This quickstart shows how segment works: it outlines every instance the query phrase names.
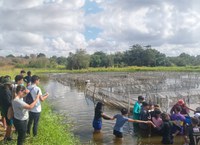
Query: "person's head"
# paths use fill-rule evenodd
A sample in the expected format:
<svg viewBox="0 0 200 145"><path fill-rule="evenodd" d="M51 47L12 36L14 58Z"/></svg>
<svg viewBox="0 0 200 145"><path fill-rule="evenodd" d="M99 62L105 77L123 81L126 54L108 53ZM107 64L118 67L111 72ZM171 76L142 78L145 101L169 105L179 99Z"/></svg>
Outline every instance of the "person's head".
<svg viewBox="0 0 200 145"><path fill-rule="evenodd" d="M142 103L144 101L144 97L142 96L138 96L138 102Z"/></svg>
<svg viewBox="0 0 200 145"><path fill-rule="evenodd" d="M175 109L175 113L177 113L181 112L182 108L181 110L181 106L177 106Z"/></svg>
<svg viewBox="0 0 200 145"><path fill-rule="evenodd" d="M38 85L39 84L39 80L40 80L39 76L35 75L34 74L31 78L31 83L34 84Z"/></svg>
<svg viewBox="0 0 200 145"><path fill-rule="evenodd" d="M170 118L169 114L165 113L162 113L161 116L162 120L165 121L169 121L170 119Z"/></svg>
<svg viewBox="0 0 200 145"><path fill-rule="evenodd" d="M23 70L21 70L20 73L20 75L24 76L26 72Z"/></svg>
<svg viewBox="0 0 200 145"><path fill-rule="evenodd" d="M159 104L154 104L154 109L160 109L160 108Z"/></svg>
<svg viewBox="0 0 200 145"><path fill-rule="evenodd" d="M95 108L95 111L102 111L103 107L103 103L102 102L98 102Z"/></svg>
<svg viewBox="0 0 200 145"><path fill-rule="evenodd" d="M199 123L199 119L195 117L191 117L191 122L192 126L197 126Z"/></svg>
<svg viewBox="0 0 200 145"><path fill-rule="evenodd" d="M122 108L121 111L122 116L123 115L127 115L128 114L128 110L126 108Z"/></svg>
<svg viewBox="0 0 200 145"><path fill-rule="evenodd" d="M157 117L158 119L161 115L161 111L159 109L155 109L154 111L156 119Z"/></svg>
<svg viewBox="0 0 200 145"><path fill-rule="evenodd" d="M154 105L151 103L149 103L149 110L154 110Z"/></svg>
<svg viewBox="0 0 200 145"><path fill-rule="evenodd" d="M143 102L142 105L143 109L145 110L149 110L149 104L147 102Z"/></svg>
<svg viewBox="0 0 200 145"><path fill-rule="evenodd" d="M12 85L12 82L10 78L12 77L8 76L4 76L2 79L2 83L4 86L4 88L9 89L11 89Z"/></svg>
<svg viewBox="0 0 200 145"><path fill-rule="evenodd" d="M26 88L24 86L20 85L18 85L16 89L16 94L21 98L25 96L26 92Z"/></svg>
<svg viewBox="0 0 200 145"><path fill-rule="evenodd" d="M27 74L29 76L31 76L31 71L28 71Z"/></svg>
<svg viewBox="0 0 200 145"><path fill-rule="evenodd" d="M21 75L16 75L15 78L15 83L19 84L23 84L23 76Z"/></svg>
<svg viewBox="0 0 200 145"><path fill-rule="evenodd" d="M183 106L185 104L183 99L179 99L177 103L178 105Z"/></svg>

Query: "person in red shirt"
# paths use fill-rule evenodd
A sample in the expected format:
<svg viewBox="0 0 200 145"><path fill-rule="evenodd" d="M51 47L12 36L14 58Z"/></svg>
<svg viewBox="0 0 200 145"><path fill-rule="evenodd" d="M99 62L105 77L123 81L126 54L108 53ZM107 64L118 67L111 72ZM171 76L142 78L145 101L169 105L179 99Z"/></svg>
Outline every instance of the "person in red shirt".
<svg viewBox="0 0 200 145"><path fill-rule="evenodd" d="M179 112L183 115L188 116L189 112L189 110L194 111L196 111L192 109L187 106L186 105L183 99L179 99L177 103L173 106L170 112L170 114L174 114L175 112L175 107L176 109L179 105L181 108L181 112Z"/></svg>

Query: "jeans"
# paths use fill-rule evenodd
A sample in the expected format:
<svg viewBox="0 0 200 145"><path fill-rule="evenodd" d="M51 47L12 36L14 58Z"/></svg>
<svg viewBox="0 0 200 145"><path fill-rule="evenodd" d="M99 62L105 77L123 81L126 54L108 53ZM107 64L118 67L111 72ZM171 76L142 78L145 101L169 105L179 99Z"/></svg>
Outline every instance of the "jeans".
<svg viewBox="0 0 200 145"><path fill-rule="evenodd" d="M25 140L27 128L27 120L19 120L14 118L14 125L18 134L17 143L17 145L23 145L23 143Z"/></svg>
<svg viewBox="0 0 200 145"><path fill-rule="evenodd" d="M33 136L36 136L37 134L38 126L40 115L40 113L30 112L29 110L29 119L27 129L27 134L30 134L30 132L32 124L33 124Z"/></svg>

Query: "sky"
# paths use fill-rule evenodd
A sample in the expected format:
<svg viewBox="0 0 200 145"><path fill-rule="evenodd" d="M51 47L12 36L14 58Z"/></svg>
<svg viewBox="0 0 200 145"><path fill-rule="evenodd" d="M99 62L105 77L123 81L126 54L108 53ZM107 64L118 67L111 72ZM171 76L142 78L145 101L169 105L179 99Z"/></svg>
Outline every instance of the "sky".
<svg viewBox="0 0 200 145"><path fill-rule="evenodd" d="M25 55L43 53L49 56L68 56L69 52L74 52L78 49L84 49L91 54L97 51L102 51L109 54L115 53L115 52L128 50L132 45L137 44L144 46L149 45L153 48L169 56L177 56L184 52L191 55L200 55L200 1L196 0L139 0L0 0L0 55L5 56L11 54L16 55Z"/></svg>

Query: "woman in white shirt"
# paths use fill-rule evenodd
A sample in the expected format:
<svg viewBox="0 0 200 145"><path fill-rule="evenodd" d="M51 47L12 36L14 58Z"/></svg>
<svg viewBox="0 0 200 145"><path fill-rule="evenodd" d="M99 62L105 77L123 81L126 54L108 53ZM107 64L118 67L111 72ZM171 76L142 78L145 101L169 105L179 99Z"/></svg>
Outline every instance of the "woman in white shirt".
<svg viewBox="0 0 200 145"><path fill-rule="evenodd" d="M19 85L16 89L16 95L12 102L12 105L14 113L14 125L18 133L17 145L23 145L23 143L25 139L27 127L27 121L29 117L28 112L28 110L32 109L35 105L39 98L39 96L37 96L33 103L29 105L30 104L25 103L22 98L25 96L26 96L26 88L24 86Z"/></svg>

